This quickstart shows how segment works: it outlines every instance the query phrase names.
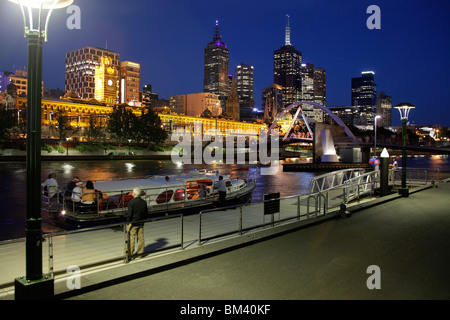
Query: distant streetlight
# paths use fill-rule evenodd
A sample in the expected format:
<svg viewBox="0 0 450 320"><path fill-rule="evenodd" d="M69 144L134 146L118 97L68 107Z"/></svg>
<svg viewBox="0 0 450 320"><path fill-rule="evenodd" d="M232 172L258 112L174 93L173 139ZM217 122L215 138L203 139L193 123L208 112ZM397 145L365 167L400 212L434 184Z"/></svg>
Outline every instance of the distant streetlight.
<svg viewBox="0 0 450 320"><path fill-rule="evenodd" d="M407 138L406 130L406 126L409 115L411 109L416 108L411 104L406 102L404 103L400 103L394 107L399 111L402 124L402 180L401 187L398 193L407 198L409 195L409 191L406 187L406 136Z"/></svg>
<svg viewBox="0 0 450 320"><path fill-rule="evenodd" d="M74 0L8 0L19 5L22 13L24 26L24 36L28 38L28 78L27 101L27 155L26 160L27 174L26 195L27 202L26 239L26 279L20 278L15 280L15 299L44 299L53 295L53 280L43 276L42 269L42 241L41 208L41 152L40 148L41 130L42 55L43 41L47 41L48 26L50 17L54 9L69 6ZM33 9L38 9L37 29L34 28L33 19ZM43 25L43 10L48 10L47 15Z"/></svg>
<svg viewBox="0 0 450 320"><path fill-rule="evenodd" d="M68 144L69 146L68 142L69 144L69 139L67 136L66 140L66 144L67 154L68 157L69 153L69 149Z"/></svg>
<svg viewBox="0 0 450 320"><path fill-rule="evenodd" d="M381 116L379 115L377 116L376 116L374 120L375 120L374 131L374 157L376 157L376 150L377 134L377 120L381 118Z"/></svg>

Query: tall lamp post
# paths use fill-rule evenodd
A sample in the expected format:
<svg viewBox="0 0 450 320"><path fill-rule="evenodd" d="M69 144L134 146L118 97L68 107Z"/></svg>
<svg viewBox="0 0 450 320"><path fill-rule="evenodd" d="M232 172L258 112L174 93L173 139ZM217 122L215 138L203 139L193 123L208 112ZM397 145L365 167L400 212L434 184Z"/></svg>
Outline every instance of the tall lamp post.
<svg viewBox="0 0 450 320"><path fill-rule="evenodd" d="M42 56L43 42L47 40L47 35L49 20L54 9L69 6L74 0L8 0L19 5L22 13L24 26L24 36L28 38L28 78L27 101L27 121L26 166L27 170L26 203L26 276L15 280L15 299L43 299L52 297L54 293L53 280L42 274L42 236L41 213L41 188L40 184L41 176L41 128ZM37 28L34 28L33 17L33 9L37 9ZM42 19L43 15L43 10L47 10L47 15L44 24Z"/></svg>
<svg viewBox="0 0 450 320"><path fill-rule="evenodd" d="M407 135L406 130L406 126L410 111L415 107L410 103L404 102L406 103L400 103L394 107L399 111L402 124L402 178L401 187L398 193L404 197L409 197L409 191L406 186L406 141Z"/></svg>

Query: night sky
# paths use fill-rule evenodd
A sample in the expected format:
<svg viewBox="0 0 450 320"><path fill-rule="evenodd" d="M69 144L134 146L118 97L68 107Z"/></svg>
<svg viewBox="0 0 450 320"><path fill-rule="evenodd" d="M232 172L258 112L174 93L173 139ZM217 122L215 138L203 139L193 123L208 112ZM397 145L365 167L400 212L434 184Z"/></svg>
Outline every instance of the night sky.
<svg viewBox="0 0 450 320"><path fill-rule="evenodd" d="M410 121L419 124L438 124L450 127L449 76L450 4L448 0L258 0L231 0L223 1L201 0L154 0L150 1L134 0L74 0L81 10L81 30L68 30L66 20L71 16L63 9L55 11L50 22L49 40L44 46L43 80L46 87L64 89L65 52L90 46L107 48L120 54L120 61L130 60L141 64L141 89L144 84L151 84L161 98L169 99L171 95L203 92L203 60L204 48L212 39L216 20L218 20L222 39L230 50L230 74L241 61L255 67L255 101L260 107L262 90L273 82L273 52L284 44L286 14L290 14L291 42L303 55L303 61L325 69L327 73L327 106L346 106L351 104L351 78L360 76L362 71L373 70L378 89L393 97L393 106L401 102L410 102L417 107L410 113ZM22 17L18 6L6 0L0 0L0 71L23 67L27 65L26 41L23 37ZM369 5L378 5L381 10L381 30L369 30L365 24L371 14L365 13ZM398 112L394 110L393 125L400 125Z"/></svg>

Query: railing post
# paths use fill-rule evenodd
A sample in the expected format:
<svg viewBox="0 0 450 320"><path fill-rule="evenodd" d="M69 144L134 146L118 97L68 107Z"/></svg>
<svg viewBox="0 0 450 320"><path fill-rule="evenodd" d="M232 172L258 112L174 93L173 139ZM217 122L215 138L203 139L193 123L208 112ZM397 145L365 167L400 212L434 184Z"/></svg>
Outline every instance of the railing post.
<svg viewBox="0 0 450 320"><path fill-rule="evenodd" d="M243 224L242 221L242 207L244 206L240 206L239 209L239 235L242 235Z"/></svg>
<svg viewBox="0 0 450 320"><path fill-rule="evenodd" d="M124 223L123 225L124 243L124 263L128 263L129 261L129 250L130 246L129 245L129 241L130 241L128 232L127 223Z"/></svg>
<svg viewBox="0 0 450 320"><path fill-rule="evenodd" d="M200 212L199 215L199 232L198 245L201 245L201 241L202 225L202 212Z"/></svg>
<svg viewBox="0 0 450 320"><path fill-rule="evenodd" d="M300 220L300 197L298 194L297 199L297 220Z"/></svg>
<svg viewBox="0 0 450 320"><path fill-rule="evenodd" d="M185 216L181 215L181 249L184 249L184 217Z"/></svg>
<svg viewBox="0 0 450 320"><path fill-rule="evenodd" d="M53 237L51 236L47 238L48 244L48 253L49 257L48 266L48 272L53 279L54 268L53 265Z"/></svg>

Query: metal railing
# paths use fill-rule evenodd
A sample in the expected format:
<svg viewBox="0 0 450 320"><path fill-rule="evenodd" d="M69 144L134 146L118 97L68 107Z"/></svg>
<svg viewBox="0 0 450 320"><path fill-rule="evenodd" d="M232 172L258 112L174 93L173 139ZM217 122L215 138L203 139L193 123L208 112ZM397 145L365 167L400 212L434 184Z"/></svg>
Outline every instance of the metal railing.
<svg viewBox="0 0 450 320"><path fill-rule="evenodd" d="M241 235L248 230L263 228L291 220L308 220L327 215L332 210L341 209L343 205L347 206L350 202L355 201L359 202L363 199L373 199L380 184L380 170L375 170L361 174L360 170L342 170L329 181L329 185L321 191L300 195L284 197L249 204L218 208L201 211L199 215L198 244L228 235L236 234ZM426 170L414 169L409 172L407 181L409 186L415 186L431 183L435 180L430 178L430 174ZM265 222L264 205L274 201L279 201L280 212L270 214L271 222ZM392 186L399 185L401 178L399 169L389 171L388 184ZM324 180L319 180L312 183L317 187L325 186ZM341 185L335 182L342 181Z"/></svg>
<svg viewBox="0 0 450 320"><path fill-rule="evenodd" d="M337 187L341 185L345 182L364 173L366 169L360 168L352 168L350 169L345 169L332 172L328 173L315 177L310 180L309 192L311 193L318 192L322 192L329 189Z"/></svg>

